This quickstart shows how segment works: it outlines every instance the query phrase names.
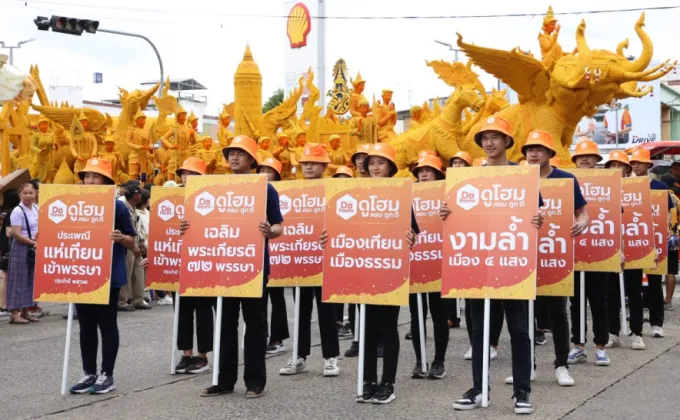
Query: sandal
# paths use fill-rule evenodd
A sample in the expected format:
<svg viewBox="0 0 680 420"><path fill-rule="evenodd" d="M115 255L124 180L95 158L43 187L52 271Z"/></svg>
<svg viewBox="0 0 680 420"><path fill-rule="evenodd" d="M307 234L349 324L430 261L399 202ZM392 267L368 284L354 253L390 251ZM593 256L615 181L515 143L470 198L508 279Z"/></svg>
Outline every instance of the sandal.
<svg viewBox="0 0 680 420"><path fill-rule="evenodd" d="M29 316L25 318L23 318L32 323L39 322L40 322L38 318L33 316Z"/></svg>
<svg viewBox="0 0 680 420"><path fill-rule="evenodd" d="M10 317L9 323L12 324L29 324L30 322L30 321L21 317L17 318L19 319L11 318Z"/></svg>

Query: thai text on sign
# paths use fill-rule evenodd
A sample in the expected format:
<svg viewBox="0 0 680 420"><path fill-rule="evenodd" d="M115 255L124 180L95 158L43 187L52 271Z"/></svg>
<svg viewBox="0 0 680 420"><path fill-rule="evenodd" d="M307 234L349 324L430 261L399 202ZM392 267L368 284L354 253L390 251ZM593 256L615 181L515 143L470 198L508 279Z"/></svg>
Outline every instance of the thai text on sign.
<svg viewBox="0 0 680 420"><path fill-rule="evenodd" d="M623 250L625 258L624 269L640 269L656 267L655 259L656 249L653 234L653 221L652 214L650 182L648 177L630 177L623 179L622 205L624 210L622 218L623 226Z"/></svg>
<svg viewBox="0 0 680 420"><path fill-rule="evenodd" d="M281 237L269 242L270 260L271 267L268 279L268 287L308 286L321 286L323 277L323 252L319 240L324 224L325 198L325 180L306 180L304 181L287 181L272 183L279 193L280 210L286 220Z"/></svg>
<svg viewBox="0 0 680 420"><path fill-rule="evenodd" d="M327 181L325 222L328 238L324 253L323 301L328 302L404 306L408 304L409 284L409 248L405 235L411 228L411 180L404 178L389 179L334 179Z"/></svg>
<svg viewBox="0 0 680 420"><path fill-rule="evenodd" d="M184 188L172 187L154 187L151 191L151 206L148 245L148 252L149 266L146 278L150 280L147 287L152 290L177 291L179 286L180 259L180 251L182 243L179 226L184 217Z"/></svg>
<svg viewBox="0 0 680 420"><path fill-rule="evenodd" d="M185 194L185 208L186 220L191 221L191 226L184 235L181 253L180 292L181 296L257 297L261 297L263 284L264 238L259 230L258 224L266 220L267 179L262 175L243 175L221 176L188 176Z"/></svg>
<svg viewBox="0 0 680 420"><path fill-rule="evenodd" d="M44 184L41 189L41 206L39 211L40 241L37 250L35 270L34 300L41 302L56 302L102 304L109 303L113 243L109 236L114 229L115 213L115 190L114 186L54 185Z"/></svg>
<svg viewBox="0 0 680 420"><path fill-rule="evenodd" d="M531 223L532 217L538 212L539 198L539 166L508 166L498 167L450 168L447 172L445 201L452 212L444 222L444 247L442 271L442 297L452 297L506 299L536 299L537 229Z"/></svg>
<svg viewBox="0 0 680 420"><path fill-rule="evenodd" d="M421 232L416 239L416 244L410 252L410 293L418 293L439 292L441 288L441 274L443 233L443 223L439 215L445 190L445 181L434 181L430 182L418 182L413 185L413 209Z"/></svg>
<svg viewBox="0 0 680 420"><path fill-rule="evenodd" d="M656 268L649 268L644 270L645 274L659 275L676 274L674 273L668 273L668 197L669 192L662 190L651 190L652 209L653 221L653 228L655 241L657 264Z"/></svg>

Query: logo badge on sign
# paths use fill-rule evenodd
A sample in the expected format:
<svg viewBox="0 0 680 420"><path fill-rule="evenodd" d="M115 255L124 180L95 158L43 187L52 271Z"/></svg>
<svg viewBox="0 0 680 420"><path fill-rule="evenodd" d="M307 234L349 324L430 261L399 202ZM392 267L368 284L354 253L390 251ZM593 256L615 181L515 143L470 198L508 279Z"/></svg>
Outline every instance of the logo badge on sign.
<svg viewBox="0 0 680 420"><path fill-rule="evenodd" d="M158 206L158 215L161 220L167 221L173 218L175 214L175 205L168 200L163 200Z"/></svg>
<svg viewBox="0 0 680 420"><path fill-rule="evenodd" d="M336 214L345 220L348 220L353 217L357 214L357 209L358 205L357 200L350 195L346 194L337 201L336 206Z"/></svg>
<svg viewBox="0 0 680 420"><path fill-rule="evenodd" d="M307 37L311 30L311 17L308 9L305 4L300 2L295 4L291 9L288 16L287 25L287 35L289 39L291 48L296 49L301 48L307 45Z"/></svg>
<svg viewBox="0 0 680 420"><path fill-rule="evenodd" d="M473 186L468 184L459 189L457 193L456 200L457 205L461 208L465 210L469 210L475 207L479 204L479 197L480 193L478 189Z"/></svg>
<svg viewBox="0 0 680 420"><path fill-rule="evenodd" d="M195 211L203 216L207 215L213 211L215 207L215 197L207 191L204 191L196 197L195 202Z"/></svg>
<svg viewBox="0 0 680 420"><path fill-rule="evenodd" d="M60 223L66 219L67 207L61 200L57 200L51 204L48 209L48 218L56 224Z"/></svg>
<svg viewBox="0 0 680 420"><path fill-rule="evenodd" d="M285 215L290 212L292 205L291 199L287 196L285 195L281 195L279 199L280 209L282 215Z"/></svg>

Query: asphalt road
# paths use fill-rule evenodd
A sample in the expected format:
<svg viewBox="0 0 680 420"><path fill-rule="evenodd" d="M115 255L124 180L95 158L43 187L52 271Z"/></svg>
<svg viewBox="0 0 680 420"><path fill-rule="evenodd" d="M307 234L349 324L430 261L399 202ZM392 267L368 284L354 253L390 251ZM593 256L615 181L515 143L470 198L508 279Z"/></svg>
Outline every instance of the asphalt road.
<svg viewBox="0 0 680 420"><path fill-rule="evenodd" d="M455 413L450 404L471 386L471 364L461 358L469 345L464 328L452 330L446 361L447 377L439 381L410 379L410 373L415 361L411 342L402 339L395 402L385 406L355 403L357 358L340 360L341 376L336 378L324 378L316 323L313 327L313 341L316 345L308 359L308 372L291 377L278 376L278 370L290 356L291 338L286 343L289 352L267 359L268 382L263 399L245 400L242 380L238 383L234 394L210 398L199 398L198 391L211 383L211 374L170 376L172 312L171 307L157 307L149 311L119 314L121 345L115 373L117 391L103 396L60 396L60 388L66 324L61 315L66 313L66 305L45 305L52 315L42 318L40 323L23 326L9 325L6 318L0 319L0 355L2 359L0 379L0 416L4 419L61 418L66 419L103 419L126 418L162 419L203 418L273 419L411 419L428 418L493 419L514 418L511 387L503 384L504 378L510 374L510 346L506 328L502 335L498 360L491 362L491 404L489 408ZM592 361L572 367L570 371L577 383L573 388L561 388L555 383L553 367L553 343L548 333L548 345L537 347L538 379L533 384L534 419L561 419L675 419L680 411L680 372L677 361L680 355L679 311L666 312L665 338L657 340L645 335L646 351L634 351L629 348L629 339L623 338L623 348L610 350L611 367L595 367ZM77 322L73 330L69 384L81 376ZM400 320L402 337L408 331L409 311L403 307ZM428 355L433 356L432 329L429 325ZM290 323L292 332L292 298L287 293ZM341 341L342 352L350 345L350 341ZM594 359L594 348L588 345L589 357Z"/></svg>

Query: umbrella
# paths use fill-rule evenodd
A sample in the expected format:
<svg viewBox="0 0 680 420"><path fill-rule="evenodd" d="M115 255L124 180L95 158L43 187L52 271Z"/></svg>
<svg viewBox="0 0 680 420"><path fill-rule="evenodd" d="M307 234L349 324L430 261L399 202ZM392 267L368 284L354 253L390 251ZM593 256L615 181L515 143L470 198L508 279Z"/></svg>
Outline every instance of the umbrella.
<svg viewBox="0 0 680 420"><path fill-rule="evenodd" d="M31 177L28 169L18 169L4 177L0 178L0 205L4 204L3 203L3 198L4 192L11 189L15 189L31 180Z"/></svg>
<svg viewBox="0 0 680 420"><path fill-rule="evenodd" d="M626 153L630 153L636 148L642 148L650 151L650 154L652 157L662 155L680 155L680 142L676 141L660 141L656 142L645 143L626 150Z"/></svg>

